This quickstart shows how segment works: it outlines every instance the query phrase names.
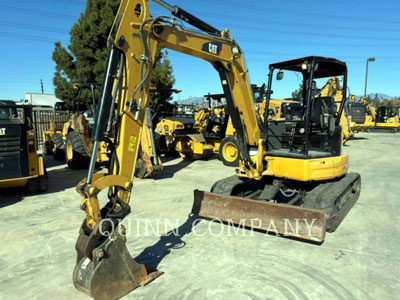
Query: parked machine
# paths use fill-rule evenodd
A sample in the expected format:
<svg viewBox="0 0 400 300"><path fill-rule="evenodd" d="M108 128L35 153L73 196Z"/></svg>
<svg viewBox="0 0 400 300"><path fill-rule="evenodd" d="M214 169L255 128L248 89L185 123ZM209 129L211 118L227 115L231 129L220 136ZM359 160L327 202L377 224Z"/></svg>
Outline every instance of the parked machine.
<svg viewBox="0 0 400 300"><path fill-rule="evenodd" d="M212 186L212 193L196 191L192 213L209 218L217 218L250 227L252 219L261 221L260 228L307 240L323 242L326 231L334 231L359 197L360 189L360 175L356 173L347 173L349 162L348 156L342 152L342 129L339 124L346 98L347 70L346 64L336 59L312 56L270 65L267 93L267 108L271 97L272 79L276 74L278 79L283 79L283 72L297 72L303 79L302 106L303 114L296 119L270 122L267 114L262 123L256 114L242 50L230 35L229 30L220 31L177 6L172 7L159 0L154 1L170 11L174 16L150 16L148 0L122 0L109 40L109 50L100 98L98 118L94 127L94 145L87 177L79 183L77 190L81 197L81 207L85 214L76 246L77 260L73 275L73 280L76 288L96 299L118 299L139 286L145 285L162 274L158 271L149 273L145 266L132 259L126 247L125 229L120 223L131 211L129 202L141 135L148 105L152 63L157 48L167 48L208 61L218 72L239 147L240 163L235 175L217 182ZM324 78L343 75L343 99L337 112L333 97L314 97L312 83L314 78ZM94 173L98 144L109 135L115 136L111 161L108 173ZM117 70L122 66L126 77L118 94L114 99L112 91ZM108 189L108 202L101 208L97 196L103 189ZM296 232L284 232L285 219L300 226ZM187 29L177 18L200 30ZM115 120L113 129L108 126L110 120ZM273 228L267 228L272 219L275 223Z"/></svg>
<svg viewBox="0 0 400 300"><path fill-rule="evenodd" d="M15 102L6 100L0 100L0 188L4 188L27 187L29 192L42 192L47 190L48 184L46 169L43 157L37 153L37 144L36 133L32 123L32 110L31 106L22 106L22 118L18 114Z"/></svg>
<svg viewBox="0 0 400 300"><path fill-rule="evenodd" d="M337 76L336 76L329 79L319 92L319 96L322 97L330 96L334 98L336 105L336 109L339 110L343 96L343 89ZM354 137L354 132L352 131L348 111L347 100L346 98L343 114L341 115L340 124L342 127L343 141L343 145L350 139Z"/></svg>
<svg viewBox="0 0 400 300"><path fill-rule="evenodd" d="M370 131L387 132L397 133L400 129L400 107L392 106L381 106L377 108L376 114L376 118L375 127L371 128Z"/></svg>
<svg viewBox="0 0 400 300"><path fill-rule="evenodd" d="M361 98L360 101L355 101L355 96L350 94L349 99L351 100L347 104L348 117L349 119L352 132L368 131L375 126L375 113L371 105L367 103L366 98Z"/></svg>
<svg viewBox="0 0 400 300"><path fill-rule="evenodd" d="M43 138L45 142L44 153L48 154L52 154L55 159L60 160L65 159L69 168L74 169L88 168L93 145L91 138L91 133L94 122L97 103L97 91L101 85L94 83L81 83L75 85L76 91L72 103L72 115L69 121L64 124L62 129L57 129L53 123L48 131L43 132ZM109 155L108 142L104 141L98 144L99 150L96 159L97 163L107 163L109 160ZM84 103L82 96L85 90L90 92L91 104Z"/></svg>
<svg viewBox="0 0 400 300"><path fill-rule="evenodd" d="M223 94L208 94L203 97L209 103L208 107L200 109L193 115L179 114L163 118L157 125L155 131L162 141L166 152L176 151L182 158L192 160L209 158L218 153L224 162L225 157L221 153L220 149L222 144L227 145L224 147L233 147L234 138L230 137L224 141L225 136L231 136L233 131L233 126L229 121L229 117L226 113L226 108L222 105L211 106L211 99L220 103L224 96ZM238 152L234 149L230 149L236 153ZM224 152L230 154L234 152ZM230 160L231 156L226 158Z"/></svg>
<svg viewBox="0 0 400 300"><path fill-rule="evenodd" d="M174 93L178 94L182 90L150 87L150 91L152 94L160 96L160 100L150 105L150 107L146 108L146 116L144 126L142 133L139 154L136 165L135 176L142 179L151 177L155 174L162 172L163 168L161 157L161 148L165 151L169 151L165 149L173 147L166 142L174 143L174 141L166 141L169 136L168 124L166 130L164 125L156 125L161 118L163 123L169 122L171 126L178 126L175 121L169 119L165 119L162 117L173 116L173 106L167 100L165 94ZM157 131L157 126L163 126L161 130ZM158 133L157 138L154 134ZM162 142L160 137L163 137Z"/></svg>

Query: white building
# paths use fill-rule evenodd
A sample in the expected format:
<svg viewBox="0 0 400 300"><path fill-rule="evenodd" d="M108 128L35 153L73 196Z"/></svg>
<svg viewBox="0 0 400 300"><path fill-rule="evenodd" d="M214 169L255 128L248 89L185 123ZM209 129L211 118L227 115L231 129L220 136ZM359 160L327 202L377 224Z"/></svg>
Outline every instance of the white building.
<svg viewBox="0 0 400 300"><path fill-rule="evenodd" d="M62 103L63 101L57 98L55 95L51 94L31 93L27 93L23 102L23 104L27 105L38 106L49 106L53 108L54 108L56 103Z"/></svg>

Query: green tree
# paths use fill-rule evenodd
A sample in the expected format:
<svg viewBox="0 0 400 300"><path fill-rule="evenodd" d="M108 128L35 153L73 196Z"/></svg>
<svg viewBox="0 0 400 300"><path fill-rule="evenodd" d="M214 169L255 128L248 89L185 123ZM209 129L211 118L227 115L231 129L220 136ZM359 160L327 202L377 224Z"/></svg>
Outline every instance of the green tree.
<svg viewBox="0 0 400 300"><path fill-rule="evenodd" d="M170 91L175 83L175 79L173 75L173 69L170 63L170 61L167 57L167 51L162 52L160 49L157 49L151 80L151 86L162 90L155 93L152 93L152 97L154 102L163 101L167 101L171 99L172 92Z"/></svg>
<svg viewBox="0 0 400 300"><path fill-rule="evenodd" d="M291 94L292 98L297 99L302 99L302 92L303 94L302 84L300 84L298 89L292 92Z"/></svg>
<svg viewBox="0 0 400 300"><path fill-rule="evenodd" d="M73 26L70 32L70 44L66 49L58 41L55 45L52 57L56 65L56 69L53 80L56 96L64 101L69 105L75 92L72 84L87 82L94 82L101 83L104 70L107 51L107 39L121 0L87 0L85 10ZM155 63L155 68L153 75L152 84L157 87L171 88L175 82L172 72L172 67L164 52L158 51ZM89 93L83 95L84 100L90 101Z"/></svg>
<svg viewBox="0 0 400 300"><path fill-rule="evenodd" d="M372 106L376 108L380 106L381 103L379 99L378 94L375 94L375 96L372 100Z"/></svg>

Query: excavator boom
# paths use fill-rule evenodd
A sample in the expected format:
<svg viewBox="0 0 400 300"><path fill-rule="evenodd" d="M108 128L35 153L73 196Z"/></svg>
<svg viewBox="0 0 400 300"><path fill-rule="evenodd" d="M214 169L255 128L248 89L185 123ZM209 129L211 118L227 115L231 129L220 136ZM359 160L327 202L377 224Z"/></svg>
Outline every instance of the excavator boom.
<svg viewBox="0 0 400 300"><path fill-rule="evenodd" d="M305 93L303 104L304 119L290 121L294 124L288 133L287 121L274 121L282 124L269 124L268 114L264 118L264 124L256 115L248 72L242 51L228 30L221 31L206 23L179 7L173 7L159 0L155 1L170 11L175 17L163 16L151 17L147 0L122 0L109 37L109 49L101 89L93 136L93 149L87 178L78 183L77 190L82 199L81 207L85 214L76 246L77 258L73 279L77 289L97 299L118 299L139 286L147 284L162 273L155 270L147 270L145 266L134 261L127 250L125 232L121 222L131 211L130 198L142 133L146 124L145 116L148 111L151 73L157 49L168 48L209 62L218 73L227 104L227 112L234 126L240 160L237 175L217 182L209 193L197 193L193 212L208 218L217 215L226 222L230 218L261 219L263 230L268 221L275 220L278 228L271 228L271 232L283 233L284 218L301 220L300 227L306 224L316 224L309 236L303 227L295 236L316 241L322 241L329 227L334 230L343 218L339 211L345 211L357 200L359 191L359 174L347 174L348 156L341 153L340 127L333 121L329 99L312 99L312 77L325 76L331 67L335 70L334 74L347 71L345 64L336 60L319 57L309 57L273 65L270 74L276 69L303 70ZM107 139L112 150L108 173L94 173L98 144ZM271 149L270 139L273 138L274 126L278 126L284 135L284 149ZM108 190L108 202L101 208L98 196L102 190ZM284 204L274 204L278 192L292 199ZM310 138L317 142L320 148L310 145ZM198 29L186 28L184 21ZM267 102L271 93L271 84L269 83ZM298 130L303 136L303 141L299 142ZM318 108L316 115L312 115L314 107Z"/></svg>

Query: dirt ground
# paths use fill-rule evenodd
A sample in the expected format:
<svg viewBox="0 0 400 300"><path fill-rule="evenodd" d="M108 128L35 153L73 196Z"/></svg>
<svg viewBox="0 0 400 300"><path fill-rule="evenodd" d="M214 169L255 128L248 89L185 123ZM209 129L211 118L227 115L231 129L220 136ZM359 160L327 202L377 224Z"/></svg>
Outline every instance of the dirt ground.
<svg viewBox="0 0 400 300"><path fill-rule="evenodd" d="M357 135L357 139L350 141L344 149L350 156L350 171L360 173L362 177L362 192L358 201L335 233L328 235L322 246L235 228L217 223L201 220L195 227L191 226L193 220L188 215L191 210L194 189L209 190L215 181L234 174L234 169L224 166L216 159L205 161L186 162L179 159L170 159L165 163L164 172L151 179L135 180L132 198L132 212L125 221L128 232L128 247L132 256L141 262L166 273L147 286L139 288L122 299L394 299L400 295L400 216L399 212L400 170L400 134L361 133ZM49 187L48 193L34 195L18 194L18 191L0 191L0 299L90 299L85 295L77 291L72 284L72 271L75 264L75 244L84 214L79 207L80 199L75 190L76 184L86 176L86 171L72 171L48 158ZM174 228L180 229L177 236L163 234ZM106 199L102 193L100 199Z"/></svg>

